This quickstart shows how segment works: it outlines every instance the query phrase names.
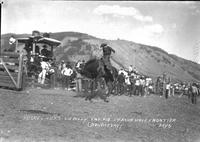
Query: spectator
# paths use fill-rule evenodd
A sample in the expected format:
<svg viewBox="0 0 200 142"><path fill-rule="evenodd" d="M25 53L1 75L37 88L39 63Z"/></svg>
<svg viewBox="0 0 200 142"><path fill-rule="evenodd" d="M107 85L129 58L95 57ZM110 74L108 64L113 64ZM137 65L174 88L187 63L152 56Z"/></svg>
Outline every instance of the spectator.
<svg viewBox="0 0 200 142"><path fill-rule="evenodd" d="M49 60L48 59L51 55L50 51L48 50L46 45L43 45L43 49L41 51L41 55L45 57L46 58L45 61Z"/></svg>
<svg viewBox="0 0 200 142"><path fill-rule="evenodd" d="M50 80L51 88L56 88L57 86L56 82L57 80L57 69L56 65L55 60L50 60L50 63L49 61L51 68L49 69L50 75L49 73L50 77Z"/></svg>
<svg viewBox="0 0 200 142"><path fill-rule="evenodd" d="M16 41L16 40L13 35L12 35L9 40L9 44L11 45L15 43Z"/></svg>
<svg viewBox="0 0 200 142"><path fill-rule="evenodd" d="M61 72L63 69L66 65L64 60L63 59L59 65L59 66L58 68Z"/></svg>
<svg viewBox="0 0 200 142"><path fill-rule="evenodd" d="M166 85L166 89L165 92L166 90L165 95L166 100L170 94L170 83L167 83Z"/></svg>
<svg viewBox="0 0 200 142"><path fill-rule="evenodd" d="M130 65L128 70L130 74L131 73L133 72L133 68L132 65Z"/></svg>
<svg viewBox="0 0 200 142"><path fill-rule="evenodd" d="M133 72L136 74L138 74L138 72L136 68L137 67L134 67Z"/></svg>
<svg viewBox="0 0 200 142"><path fill-rule="evenodd" d="M140 83L139 88L140 92L139 90L139 95L144 96L144 90L145 84L145 80L144 76L141 76L139 80Z"/></svg>
<svg viewBox="0 0 200 142"><path fill-rule="evenodd" d="M35 46L35 53L36 55L40 55L40 47L39 46Z"/></svg>
<svg viewBox="0 0 200 142"><path fill-rule="evenodd" d="M117 94L121 95L122 93L123 95L124 90L124 86L125 78L123 72L121 72L118 77L117 79L118 83L117 88Z"/></svg>
<svg viewBox="0 0 200 142"><path fill-rule="evenodd" d="M139 76L136 77L135 88L135 93L133 93L137 96L139 96L140 88L140 81Z"/></svg>
<svg viewBox="0 0 200 142"><path fill-rule="evenodd" d="M49 64L48 66L47 62L42 61L41 64L42 71L41 72L38 76L38 83L43 84L45 83L46 74L48 69L49 69Z"/></svg>
<svg viewBox="0 0 200 142"><path fill-rule="evenodd" d="M82 92L82 78L83 78L81 74L77 72L76 81L76 91L78 92Z"/></svg>
<svg viewBox="0 0 200 142"><path fill-rule="evenodd" d="M80 70L80 65L81 67L82 61L81 60L77 60L79 61L77 62L75 68L76 66L76 69Z"/></svg>
<svg viewBox="0 0 200 142"><path fill-rule="evenodd" d="M10 47L4 51L10 51L11 52L15 51L16 45L16 40L13 35L12 35L9 40L9 43Z"/></svg>
<svg viewBox="0 0 200 142"><path fill-rule="evenodd" d="M127 91L128 91L128 95L131 96L131 89L132 89L131 85L130 76L126 76L128 77L125 77L125 82L127 86L126 92Z"/></svg>
<svg viewBox="0 0 200 142"><path fill-rule="evenodd" d="M65 65L64 66L64 67L61 72L61 73L64 77L62 79L62 87L65 88L65 86L67 90L69 90L70 80L70 78L71 74L72 76L73 70Z"/></svg>

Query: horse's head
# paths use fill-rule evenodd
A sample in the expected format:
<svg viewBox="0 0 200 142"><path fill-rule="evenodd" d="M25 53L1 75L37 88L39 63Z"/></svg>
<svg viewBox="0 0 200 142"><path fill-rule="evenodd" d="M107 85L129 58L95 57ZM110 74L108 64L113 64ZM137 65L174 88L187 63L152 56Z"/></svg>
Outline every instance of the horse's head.
<svg viewBox="0 0 200 142"><path fill-rule="evenodd" d="M112 71L108 70L102 61L103 60L94 59L93 59L89 60L89 61L85 63L84 68L79 71L81 75L85 76L85 77L93 79L104 78L107 84L108 81L109 82L113 82L118 75L118 72L116 68L112 67Z"/></svg>
<svg viewBox="0 0 200 142"><path fill-rule="evenodd" d="M88 78L93 79L97 78L99 74L98 69L99 66L98 61L97 59L92 59L87 62L85 64L81 70L79 70L79 73L84 76Z"/></svg>

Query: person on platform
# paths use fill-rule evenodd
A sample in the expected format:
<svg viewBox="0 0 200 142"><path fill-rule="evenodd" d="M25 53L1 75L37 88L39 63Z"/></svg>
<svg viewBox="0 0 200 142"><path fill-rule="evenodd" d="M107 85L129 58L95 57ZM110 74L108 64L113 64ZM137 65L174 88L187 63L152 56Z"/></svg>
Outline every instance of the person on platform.
<svg viewBox="0 0 200 142"><path fill-rule="evenodd" d="M46 57L47 59L50 55L50 51L48 50L46 45L43 45L43 49L41 51L41 55Z"/></svg>

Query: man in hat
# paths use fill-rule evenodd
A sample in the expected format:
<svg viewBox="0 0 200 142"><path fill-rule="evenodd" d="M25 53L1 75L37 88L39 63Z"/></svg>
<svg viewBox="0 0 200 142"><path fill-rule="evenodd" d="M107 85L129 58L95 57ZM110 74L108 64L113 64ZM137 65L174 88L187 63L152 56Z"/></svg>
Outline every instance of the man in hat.
<svg viewBox="0 0 200 142"><path fill-rule="evenodd" d="M61 60L60 65L59 63L58 68L60 71L64 69L63 68L67 65L66 64L64 60Z"/></svg>
<svg viewBox="0 0 200 142"><path fill-rule="evenodd" d="M41 51L41 55L46 56L44 57L48 57L49 50L48 52L47 47L46 45L43 45L43 49Z"/></svg>
<svg viewBox="0 0 200 142"><path fill-rule="evenodd" d="M9 38L9 45L10 45L8 49L5 49L5 51L10 51L11 52L15 50L16 42L16 40L13 35Z"/></svg>
<svg viewBox="0 0 200 142"><path fill-rule="evenodd" d="M115 53L115 50L113 49L105 43L102 43L100 47L101 48L103 49L103 61L108 70L112 71L112 66L110 61L110 57L112 52Z"/></svg>

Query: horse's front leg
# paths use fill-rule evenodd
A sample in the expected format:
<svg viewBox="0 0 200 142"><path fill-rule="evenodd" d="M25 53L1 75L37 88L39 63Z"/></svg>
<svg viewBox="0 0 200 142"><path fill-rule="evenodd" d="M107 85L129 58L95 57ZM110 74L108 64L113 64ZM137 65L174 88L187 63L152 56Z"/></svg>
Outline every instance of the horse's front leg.
<svg viewBox="0 0 200 142"><path fill-rule="evenodd" d="M95 81L93 80L91 81L90 81L89 85L90 83L90 91L89 95L84 99L87 100L92 101L90 100L96 96L94 91L95 85Z"/></svg>
<svg viewBox="0 0 200 142"><path fill-rule="evenodd" d="M100 90L101 89L101 85L99 81L96 82L97 86L97 90Z"/></svg>
<svg viewBox="0 0 200 142"><path fill-rule="evenodd" d="M108 82L106 85L106 96L110 96L111 92L112 94L113 86L111 82Z"/></svg>

